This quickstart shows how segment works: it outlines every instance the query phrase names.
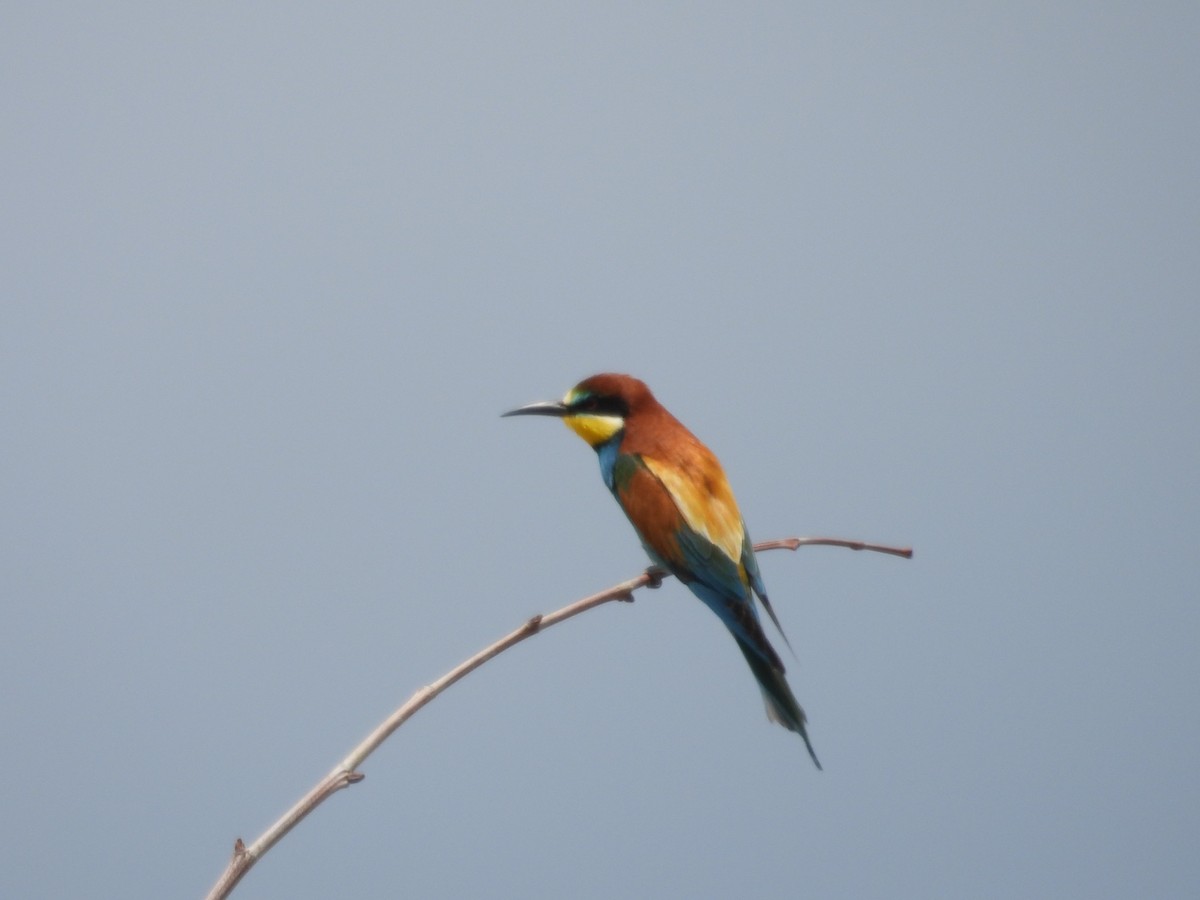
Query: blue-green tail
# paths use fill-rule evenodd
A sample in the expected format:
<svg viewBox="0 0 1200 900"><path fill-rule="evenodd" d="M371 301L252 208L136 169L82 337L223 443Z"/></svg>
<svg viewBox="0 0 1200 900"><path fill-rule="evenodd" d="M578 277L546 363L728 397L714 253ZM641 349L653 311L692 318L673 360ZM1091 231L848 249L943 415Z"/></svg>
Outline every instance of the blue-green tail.
<svg viewBox="0 0 1200 900"><path fill-rule="evenodd" d="M806 716L787 683L783 670L772 665L759 653L735 634L737 643L762 690L769 718L802 737L812 760L818 769L822 769L806 731Z"/></svg>

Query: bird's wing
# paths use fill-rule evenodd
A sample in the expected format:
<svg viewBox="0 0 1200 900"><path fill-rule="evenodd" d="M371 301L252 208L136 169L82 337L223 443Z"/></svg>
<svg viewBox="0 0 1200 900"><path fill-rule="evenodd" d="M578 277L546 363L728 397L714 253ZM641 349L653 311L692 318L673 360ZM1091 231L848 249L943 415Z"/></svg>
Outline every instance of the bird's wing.
<svg viewBox="0 0 1200 900"><path fill-rule="evenodd" d="M685 467L668 466L650 458L642 461L662 483L675 500L681 514L692 531L703 537L735 564L740 583L749 585L762 603L771 620L791 650L791 645L768 598L749 536L727 481L720 471L701 471L699 466ZM722 571L726 568L712 559L711 563ZM734 584L727 582L719 586L734 589ZM736 592L739 596L745 591L743 587ZM703 554L705 546L695 548Z"/></svg>
<svg viewBox="0 0 1200 900"><path fill-rule="evenodd" d="M672 488L690 482L673 471L637 455L622 454L614 467L614 493L652 558L662 563L688 585L691 590L711 608L740 641L752 648L769 664L782 669L782 664L763 633L753 605L747 573L738 554L729 554L729 539L719 544L711 538L712 530L698 528L684 511L689 505ZM735 505L732 510L739 532L736 546L739 552L745 535ZM717 510L717 515L708 517L706 521L721 523L731 520ZM694 502L690 504L693 511L699 506Z"/></svg>
<svg viewBox="0 0 1200 900"><path fill-rule="evenodd" d="M737 563L741 558L745 532L741 516L727 481L713 460L714 469L697 465L666 464L653 458L641 457L642 463L666 489L687 526L722 552L726 558Z"/></svg>

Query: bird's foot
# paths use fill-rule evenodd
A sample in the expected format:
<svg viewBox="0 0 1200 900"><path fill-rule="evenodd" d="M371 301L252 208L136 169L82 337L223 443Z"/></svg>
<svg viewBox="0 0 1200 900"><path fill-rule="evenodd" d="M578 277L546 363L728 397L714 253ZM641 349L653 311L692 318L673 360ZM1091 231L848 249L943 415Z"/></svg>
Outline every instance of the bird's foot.
<svg viewBox="0 0 1200 900"><path fill-rule="evenodd" d="M646 587L650 589L656 589L661 586L665 577L669 574L663 568L656 566L651 566L646 569L644 574L647 579Z"/></svg>

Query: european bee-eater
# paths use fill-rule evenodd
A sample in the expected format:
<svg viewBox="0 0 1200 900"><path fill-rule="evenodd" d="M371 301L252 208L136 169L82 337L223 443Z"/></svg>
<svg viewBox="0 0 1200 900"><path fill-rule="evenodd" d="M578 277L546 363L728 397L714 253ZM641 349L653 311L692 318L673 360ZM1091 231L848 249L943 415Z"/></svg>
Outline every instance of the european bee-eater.
<svg viewBox="0 0 1200 900"><path fill-rule="evenodd" d="M583 380L558 401L530 404L503 414L558 416L597 452L603 480L629 519L652 561L678 578L717 615L732 634L762 690L769 718L801 736L816 767L821 768L806 732L806 716L787 683L784 666L765 635L752 598L756 594L778 629L780 625L767 597L750 538L722 468L715 455L657 401L644 383L625 374L598 374Z"/></svg>

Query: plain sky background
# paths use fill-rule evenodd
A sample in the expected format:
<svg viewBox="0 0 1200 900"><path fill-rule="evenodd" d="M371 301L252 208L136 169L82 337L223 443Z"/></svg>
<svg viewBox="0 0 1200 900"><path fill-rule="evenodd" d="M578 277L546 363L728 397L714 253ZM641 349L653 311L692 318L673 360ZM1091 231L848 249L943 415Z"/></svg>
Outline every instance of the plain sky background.
<svg viewBox="0 0 1200 900"><path fill-rule="evenodd" d="M756 539L816 533L915 545L914 561L822 548L763 555L764 578L797 653L789 673L826 771L814 771L798 738L768 723L745 663L715 618L676 583L574 620L510 652L426 708L364 765L365 782L334 797L256 866L235 897L480 897L1179 898L1200 892L1200 565L1200 5L1166 2L913 4L8 4L0 16L0 592L0 896L16 898L201 896L221 872L236 836L256 836L410 693L524 620L638 573L647 562L583 444L555 422L498 418L603 369L634 372L722 458Z"/></svg>

